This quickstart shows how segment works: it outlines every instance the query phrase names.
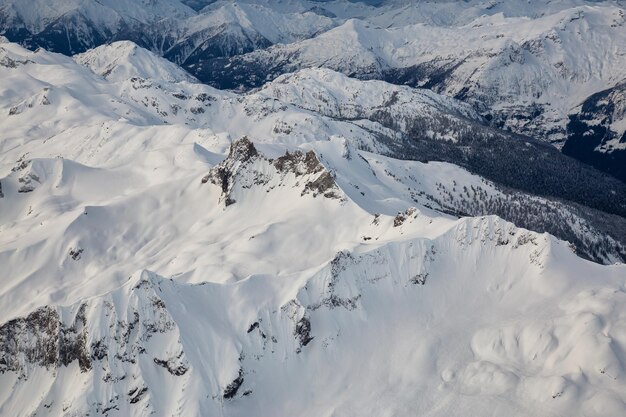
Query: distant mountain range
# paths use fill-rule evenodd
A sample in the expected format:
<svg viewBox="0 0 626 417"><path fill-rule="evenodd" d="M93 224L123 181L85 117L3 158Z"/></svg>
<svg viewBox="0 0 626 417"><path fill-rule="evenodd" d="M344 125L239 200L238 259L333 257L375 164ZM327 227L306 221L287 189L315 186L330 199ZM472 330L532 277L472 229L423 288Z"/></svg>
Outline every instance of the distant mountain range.
<svg viewBox="0 0 626 417"><path fill-rule="evenodd" d="M379 79L397 84L428 88L470 103L495 127L552 143L561 149L568 140L567 154L625 180L623 146L598 147L599 141L611 141L609 137L589 139L581 143L581 126L568 120L587 116L576 114L582 103L593 99L593 95L624 83L626 79L626 17L619 1L586 2L577 0L514 2L479 1L391 2L381 4L341 1L318 2L299 0L288 1L229 2L160 0L141 3L120 1L69 1L59 8L54 0L37 0L33 4L10 0L0 2L0 34L31 49L39 47L71 55L117 40L129 40L178 64L202 81L219 88L244 89L258 87L284 73L312 67L326 67L360 79ZM610 124L617 130L610 134L623 142L622 118Z"/></svg>

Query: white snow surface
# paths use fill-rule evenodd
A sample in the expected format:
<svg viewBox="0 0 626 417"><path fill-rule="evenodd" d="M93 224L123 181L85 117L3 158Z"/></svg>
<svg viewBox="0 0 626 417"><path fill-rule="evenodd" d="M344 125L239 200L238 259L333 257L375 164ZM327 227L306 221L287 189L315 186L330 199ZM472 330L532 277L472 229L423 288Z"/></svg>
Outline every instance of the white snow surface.
<svg viewBox="0 0 626 417"><path fill-rule="evenodd" d="M405 111L446 113L478 118L469 107L430 92L353 80L327 70L309 70L283 77L261 90L240 96L195 83L168 62L126 43L102 47L73 59L41 50L35 53L7 42L0 44L0 185L0 323L26 316L44 306L89 349L89 368L76 361L48 368L28 361L25 352L10 358L19 366L0 375L0 416L106 415L111 416L410 416L616 416L626 414L626 265L600 266L577 257L566 242L518 228L494 216L457 219L445 214L435 201L442 183L449 189L479 186L493 194L500 192L488 181L451 164L401 161L379 155L375 135L336 112L354 105L373 110L393 97ZM31 347L42 334L24 332L16 337L16 346ZM247 136L257 152L242 153L243 136ZM327 189L315 187L325 178Z"/></svg>
<svg viewBox="0 0 626 417"><path fill-rule="evenodd" d="M121 82L136 77L147 79L157 79L170 82L197 81L191 75L176 65L160 58L130 41L120 41L98 47L84 53L74 56L75 61L89 68L94 72L109 80Z"/></svg>

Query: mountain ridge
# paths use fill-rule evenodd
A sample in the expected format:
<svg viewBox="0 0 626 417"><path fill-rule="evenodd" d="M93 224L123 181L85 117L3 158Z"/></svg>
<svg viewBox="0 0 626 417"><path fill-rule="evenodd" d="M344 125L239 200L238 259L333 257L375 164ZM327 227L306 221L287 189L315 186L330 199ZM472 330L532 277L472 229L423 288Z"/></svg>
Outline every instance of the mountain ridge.
<svg viewBox="0 0 626 417"><path fill-rule="evenodd" d="M626 191L624 183L567 156L548 143L498 129L472 104L428 90L347 76L327 68L303 68L244 91L225 91L206 85L160 55L129 41L109 43L72 57L39 49L34 52L0 38L0 264L4 266L0 281L0 416L254 416L417 415L428 417L471 415L614 417L626 413L626 264ZM581 106L579 123L620 133L621 89ZM336 12L390 13L397 6L314 2ZM262 2L294 15L310 2ZM352 19L358 37L371 34L375 24ZM612 137L603 146L620 148Z"/></svg>

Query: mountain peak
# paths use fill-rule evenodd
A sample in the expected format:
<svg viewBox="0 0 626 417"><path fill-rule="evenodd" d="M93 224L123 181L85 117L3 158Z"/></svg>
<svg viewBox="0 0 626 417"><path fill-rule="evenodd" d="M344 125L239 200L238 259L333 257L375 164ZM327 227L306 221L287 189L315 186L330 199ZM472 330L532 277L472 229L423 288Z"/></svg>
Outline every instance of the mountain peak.
<svg viewBox="0 0 626 417"><path fill-rule="evenodd" d="M75 56L75 61L89 68L94 72L113 82L125 81L134 77L164 80L170 82L196 82L195 78L179 67L130 41L119 41L100 46L92 50Z"/></svg>

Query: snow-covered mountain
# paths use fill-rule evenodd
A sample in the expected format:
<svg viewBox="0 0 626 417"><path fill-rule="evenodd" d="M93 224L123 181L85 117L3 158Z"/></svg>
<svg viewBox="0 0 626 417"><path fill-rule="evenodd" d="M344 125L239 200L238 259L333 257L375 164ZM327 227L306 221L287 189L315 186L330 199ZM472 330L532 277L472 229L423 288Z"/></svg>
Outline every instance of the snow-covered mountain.
<svg viewBox="0 0 626 417"><path fill-rule="evenodd" d="M533 19L495 15L482 17L460 27L418 25L384 28L356 19L349 20L341 26L308 40L286 45L280 45L224 60L216 60L213 65L197 73L198 77L217 86L232 88L240 86L256 87L283 73L311 67L326 67L361 79L382 79L395 83L429 88L441 93L459 98L472 104L482 113L491 118L494 125L523 134L559 143L564 140L568 113L588 96L613 85L625 78L626 16L622 8L615 6L582 6Z"/></svg>
<svg viewBox="0 0 626 417"><path fill-rule="evenodd" d="M146 79L156 79L170 82L195 81L194 77L175 64L165 61L157 56L129 41L121 41L101 46L84 53L76 55L74 58L78 63L88 67L94 72L109 80L116 82L123 82L135 77Z"/></svg>
<svg viewBox="0 0 626 417"><path fill-rule="evenodd" d="M0 5L0 33L33 49L40 46L55 51L71 55L116 40L130 40L165 56L177 63L190 65L203 59L240 54L281 42L291 42L312 36L336 26L335 20L313 11L301 10L296 13L252 3L220 1L196 11L177 0L137 1L120 0L110 1L69 1L60 6L53 0L38 0L33 3L26 3L15 0L1 0Z"/></svg>
<svg viewBox="0 0 626 417"><path fill-rule="evenodd" d="M477 0L406 1L290 0L187 1L169 0L130 2L126 0L104 1L69 1L58 8L53 0L38 0L32 4L10 0L1 0L0 5L0 33L32 50L41 47L70 55L116 40L130 40L180 65L200 80L219 88L243 90L261 86L281 75L302 69L323 67L362 79L379 79L398 84L425 88L468 102L495 127L548 142L561 149L570 136L569 117L584 101L598 93L615 87L625 79L626 10L620 0L493 1ZM589 142L573 151L571 140L567 153L606 172L620 174L621 152L606 153Z"/></svg>
<svg viewBox="0 0 626 417"><path fill-rule="evenodd" d="M551 198L565 199L588 207L593 212L585 212L576 207L563 208L560 202L539 216L511 208L506 199L525 199L524 194L506 192L488 203L475 204L477 196L444 196L451 191L444 187L432 199L446 201L446 210L459 214L497 214L533 230L548 231L577 245L582 255L603 262L611 262L624 257L624 250L615 241L625 243L623 217L626 212L626 186L564 156L550 147L501 134L479 123L480 118L468 105L429 92L394 86L383 82L361 82L330 71L307 71L280 79L260 91L242 95L223 92L200 84L143 78L147 75L168 73L172 64L138 48L123 43L97 49L76 58L107 78L97 76L65 57L40 51L33 54L12 44L4 44L5 61L13 63L6 70L5 138L3 145L7 166L16 172L4 181L5 188L26 175L21 170L25 158L61 156L90 166L127 160L144 147L157 146L163 134L170 140L189 143L203 137L217 147L214 152L224 152L230 141L247 135L257 142L298 146L304 143L336 137L346 138L353 147L404 159L435 160L459 164L506 187ZM38 108L55 108L56 118ZM179 72L173 72L167 79L177 79ZM134 49L132 55L119 52ZM609 218L602 212L620 216ZM307 90L311 95L298 94ZM527 169L510 169L517 166Z"/></svg>
<svg viewBox="0 0 626 417"><path fill-rule="evenodd" d="M183 416L400 415L615 416L626 412L625 370L626 186L542 143L494 129L470 104L429 91L377 81L362 81L328 69L303 69L244 93L219 90L201 83L170 62L130 42L114 42L72 57L40 50L34 52L3 39L0 48L0 334L0 415Z"/></svg>
<svg viewBox="0 0 626 417"><path fill-rule="evenodd" d="M26 46L31 48L42 47L68 54L75 54L117 38L130 39L155 49L171 43L176 37L176 28L174 22L194 16L195 11L176 0L145 0L137 1L115 0L72 0L60 2L53 0L37 0L26 2L18 0L1 0L0 5L0 32L12 40L18 40Z"/></svg>
<svg viewBox="0 0 626 417"><path fill-rule="evenodd" d="M384 216L371 232L403 233L402 240L356 251L340 251L328 262L311 271L284 276L254 275L232 284L209 283L190 285L145 271L132 276L120 289L64 307L44 307L0 327L0 340L7 346L0 382L5 386L2 413L48 415L63 413L99 415L312 415L380 413L444 416L460 413L483 415L497 409L509 416L544 415L614 416L624 412L623 327L619 318L624 314L623 267L604 268L576 258L565 245L491 218L467 219L444 226L418 210L397 228ZM431 237L409 237L426 226ZM266 240L269 230L252 236Z"/></svg>
<svg viewBox="0 0 626 417"><path fill-rule="evenodd" d="M219 2L203 9L200 14L186 21L179 41L165 53L165 57L189 69L194 73L194 68L204 61L218 57L238 55L278 43L289 43L308 38L336 26L335 20L310 11L301 13L282 13L270 8L256 4Z"/></svg>

